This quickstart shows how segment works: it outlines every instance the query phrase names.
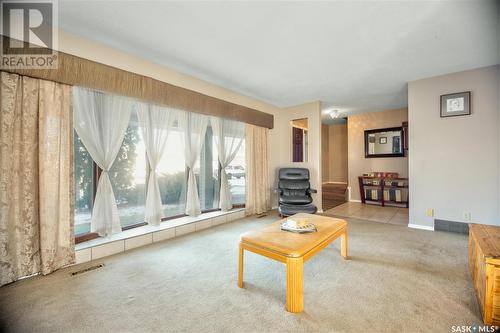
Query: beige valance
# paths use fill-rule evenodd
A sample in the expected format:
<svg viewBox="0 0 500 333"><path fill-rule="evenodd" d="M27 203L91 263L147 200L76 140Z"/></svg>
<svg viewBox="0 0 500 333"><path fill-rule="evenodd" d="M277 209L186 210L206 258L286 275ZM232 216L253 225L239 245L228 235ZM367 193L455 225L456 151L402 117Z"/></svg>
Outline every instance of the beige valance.
<svg viewBox="0 0 500 333"><path fill-rule="evenodd" d="M72 85L80 86L125 96L137 98L149 102L181 109L187 111L221 117L235 120L267 128L273 128L273 115L219 99L197 92L134 73L58 51L58 69L0 69L2 70L36 78ZM4 44L10 38L2 35Z"/></svg>

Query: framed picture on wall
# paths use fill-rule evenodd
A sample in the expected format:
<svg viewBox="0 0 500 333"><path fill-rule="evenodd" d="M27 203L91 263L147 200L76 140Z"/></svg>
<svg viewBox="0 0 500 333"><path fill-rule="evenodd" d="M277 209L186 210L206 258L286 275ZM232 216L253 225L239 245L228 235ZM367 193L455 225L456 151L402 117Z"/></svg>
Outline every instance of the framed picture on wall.
<svg viewBox="0 0 500 333"><path fill-rule="evenodd" d="M440 117L450 117L467 115L471 115L471 105L470 107L471 99L471 91L466 91L468 92L464 92L442 95L440 97Z"/></svg>

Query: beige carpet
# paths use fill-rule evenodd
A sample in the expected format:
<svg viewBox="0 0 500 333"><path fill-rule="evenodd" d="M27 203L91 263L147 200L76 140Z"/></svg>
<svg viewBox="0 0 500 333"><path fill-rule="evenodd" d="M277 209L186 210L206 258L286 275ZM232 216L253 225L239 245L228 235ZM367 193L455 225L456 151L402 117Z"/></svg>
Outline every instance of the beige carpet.
<svg viewBox="0 0 500 333"><path fill-rule="evenodd" d="M236 287L238 235L244 231L257 228L276 219L276 214L262 219L246 219L117 255L92 263L59 271L49 276L28 279L0 288L0 319L5 331L12 332L273 332L319 331L340 332L450 332L451 325L469 325L480 322L478 309L467 268L467 239L464 235L409 229L403 226L349 219L350 237L350 260L344 262L339 253L340 239L305 264L305 313L291 314L284 310L285 296L285 271L283 265L253 254L246 255L245 272L246 289ZM70 272L97 263L105 263L105 267L71 277Z"/></svg>

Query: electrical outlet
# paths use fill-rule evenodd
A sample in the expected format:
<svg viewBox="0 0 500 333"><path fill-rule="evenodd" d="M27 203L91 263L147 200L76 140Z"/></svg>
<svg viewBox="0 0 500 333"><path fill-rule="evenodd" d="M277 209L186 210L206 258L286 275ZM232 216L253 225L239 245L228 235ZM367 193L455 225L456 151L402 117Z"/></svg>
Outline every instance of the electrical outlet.
<svg viewBox="0 0 500 333"><path fill-rule="evenodd" d="M426 216L431 217L435 216L434 215L434 209L432 208L428 208L426 211Z"/></svg>
<svg viewBox="0 0 500 333"><path fill-rule="evenodd" d="M471 221L471 213L469 212L463 212L463 220L466 221Z"/></svg>

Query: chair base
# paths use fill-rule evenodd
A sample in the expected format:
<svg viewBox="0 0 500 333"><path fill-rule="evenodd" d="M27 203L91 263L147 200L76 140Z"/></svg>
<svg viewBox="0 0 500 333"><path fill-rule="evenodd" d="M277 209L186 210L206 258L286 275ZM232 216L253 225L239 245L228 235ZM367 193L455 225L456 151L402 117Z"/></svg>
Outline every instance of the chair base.
<svg viewBox="0 0 500 333"><path fill-rule="evenodd" d="M318 211L316 206L312 204L300 205L296 205L280 204L278 208L279 212L281 216L290 216L299 213L305 213L314 214Z"/></svg>

